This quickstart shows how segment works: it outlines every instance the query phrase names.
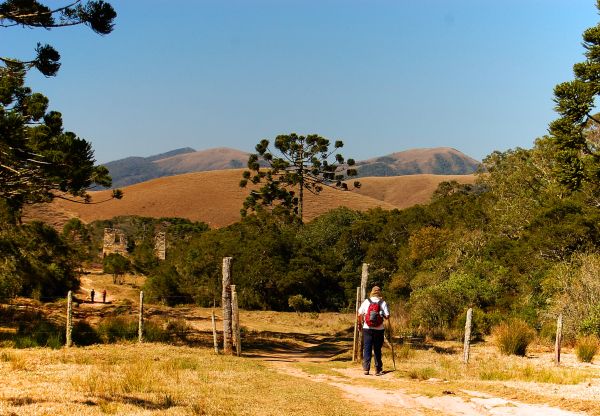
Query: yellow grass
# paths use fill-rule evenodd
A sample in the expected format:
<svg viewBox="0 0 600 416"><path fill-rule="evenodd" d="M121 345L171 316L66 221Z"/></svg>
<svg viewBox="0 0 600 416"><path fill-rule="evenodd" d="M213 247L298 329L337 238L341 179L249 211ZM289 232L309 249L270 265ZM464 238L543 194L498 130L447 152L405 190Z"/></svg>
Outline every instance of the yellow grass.
<svg viewBox="0 0 600 416"><path fill-rule="evenodd" d="M123 188L125 197L121 200L114 200L96 205L79 204L58 199L51 204L38 204L27 209L24 216L25 220L42 219L60 228L69 218L77 217L86 222L123 215L135 215L151 217L179 217L205 222L213 228L223 227L240 220L240 209L250 189L239 189L239 183L243 169L234 169L193 173L161 178L129 186ZM472 184L475 178L471 175L412 175L407 176L376 178L359 178L363 186L358 190L343 192L326 188L318 197L307 192L304 210L305 221L309 221L335 208L343 206L362 211L378 207L385 209L404 208L416 204L428 202L440 181L455 180ZM110 191L91 192L93 201L104 200L110 198Z"/></svg>
<svg viewBox="0 0 600 416"><path fill-rule="evenodd" d="M324 414L337 415L360 415L364 408L343 398L334 387L307 382L300 383L295 378L281 375L260 361L214 355L211 350L161 345L122 344L54 351L40 349L8 351L13 356L25 361L25 368L14 368L0 359L0 384L2 388L0 403L0 414L35 415L64 414L91 415L111 414L170 415L306 415Z"/></svg>

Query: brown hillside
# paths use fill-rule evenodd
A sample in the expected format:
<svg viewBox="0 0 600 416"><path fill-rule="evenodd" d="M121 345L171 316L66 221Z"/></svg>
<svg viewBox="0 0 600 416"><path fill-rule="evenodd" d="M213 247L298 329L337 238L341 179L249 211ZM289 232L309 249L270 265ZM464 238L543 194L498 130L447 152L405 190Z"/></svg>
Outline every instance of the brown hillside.
<svg viewBox="0 0 600 416"><path fill-rule="evenodd" d="M360 194L371 198L389 203L400 209L409 207L414 205L427 203L431 198L439 183L445 181L454 181L471 184L475 182L475 175L442 175L423 174L419 175L412 175L388 177L374 177L360 178L361 188L355 191Z"/></svg>
<svg viewBox="0 0 600 416"><path fill-rule="evenodd" d="M419 174L427 174L446 175L457 174L461 175L475 172L480 163L474 159L453 148L445 147L439 147L437 148L421 148L408 150L366 160L357 162L358 173L360 177L383 176L397 176Z"/></svg>
<svg viewBox="0 0 600 416"><path fill-rule="evenodd" d="M153 163L159 167L163 172L171 174L178 174L205 171L219 170L245 167L249 154L235 149L225 148L216 148L205 150L182 154L154 161Z"/></svg>
<svg viewBox="0 0 600 416"><path fill-rule="evenodd" d="M65 218L76 216L87 222L100 219L108 219L121 215L135 215L153 217L181 217L205 222L213 228L223 227L240 220L240 210L249 190L239 188L242 170L222 170L220 171L201 172L160 178L123 188L125 197L121 200L114 200L96 205L84 205L62 200L55 200L50 207L42 204L41 209L46 211L45 215L39 214L39 208L34 212L27 212L27 219L37 218L48 219L50 209L60 211ZM351 192L344 192L326 189L320 196L316 197L306 192L305 220L310 220L336 207L344 206L358 210L365 210L376 207L391 209L396 208L389 203ZM102 200L107 198L111 191L91 192L92 200Z"/></svg>

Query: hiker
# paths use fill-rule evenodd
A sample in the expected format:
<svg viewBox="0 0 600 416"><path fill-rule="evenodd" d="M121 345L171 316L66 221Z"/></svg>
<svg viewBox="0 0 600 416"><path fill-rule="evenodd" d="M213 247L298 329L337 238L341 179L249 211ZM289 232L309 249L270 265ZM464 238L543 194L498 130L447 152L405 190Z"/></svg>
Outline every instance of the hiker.
<svg viewBox="0 0 600 416"><path fill-rule="evenodd" d="M364 341L363 360L363 370L365 375L369 374L371 363L372 351L374 352L376 376L383 375L382 348L384 341L384 320L389 318L390 315L387 303L383 300L380 287L374 285L368 298L364 300L359 309L357 319L363 323L363 337Z"/></svg>
<svg viewBox="0 0 600 416"><path fill-rule="evenodd" d="M102 302L105 303L106 303L106 293L107 293L105 289L102 292Z"/></svg>
<svg viewBox="0 0 600 416"><path fill-rule="evenodd" d="M95 291L92 287L90 294L91 302L92 303L94 303Z"/></svg>

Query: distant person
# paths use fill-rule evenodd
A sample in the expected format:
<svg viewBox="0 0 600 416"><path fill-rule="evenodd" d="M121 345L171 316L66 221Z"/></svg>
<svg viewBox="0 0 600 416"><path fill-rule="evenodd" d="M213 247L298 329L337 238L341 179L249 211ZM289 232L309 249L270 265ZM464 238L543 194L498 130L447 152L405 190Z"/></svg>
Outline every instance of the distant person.
<svg viewBox="0 0 600 416"><path fill-rule="evenodd" d="M91 303L94 303L95 294L95 290L92 288L90 293Z"/></svg>
<svg viewBox="0 0 600 416"><path fill-rule="evenodd" d="M102 292L102 303L106 303L106 293L107 293L105 289Z"/></svg>
<svg viewBox="0 0 600 416"><path fill-rule="evenodd" d="M364 341L363 360L363 370L365 375L369 375L371 364L372 352L374 352L375 366L376 371L375 376L383 375L382 348L384 341L384 320L389 318L390 314L387 303L383 300L380 287L374 286L371 291L369 298L364 300L359 309L357 319L363 323L363 337Z"/></svg>

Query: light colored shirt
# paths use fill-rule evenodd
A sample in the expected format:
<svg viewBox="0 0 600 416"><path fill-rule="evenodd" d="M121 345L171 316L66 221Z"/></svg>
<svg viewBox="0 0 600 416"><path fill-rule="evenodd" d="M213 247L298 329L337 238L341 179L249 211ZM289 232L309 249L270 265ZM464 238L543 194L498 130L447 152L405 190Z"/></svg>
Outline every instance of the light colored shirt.
<svg viewBox="0 0 600 416"><path fill-rule="evenodd" d="M376 327L369 327L366 322L364 318L368 310L370 303L368 299L365 299L359 308L358 314L363 316L363 328L367 329L371 329L384 330L384 325L382 321L382 324ZM390 314L387 303L385 301L381 301L380 310L382 311L385 318L389 318ZM377 297L370 297L371 302L379 302L381 299Z"/></svg>

